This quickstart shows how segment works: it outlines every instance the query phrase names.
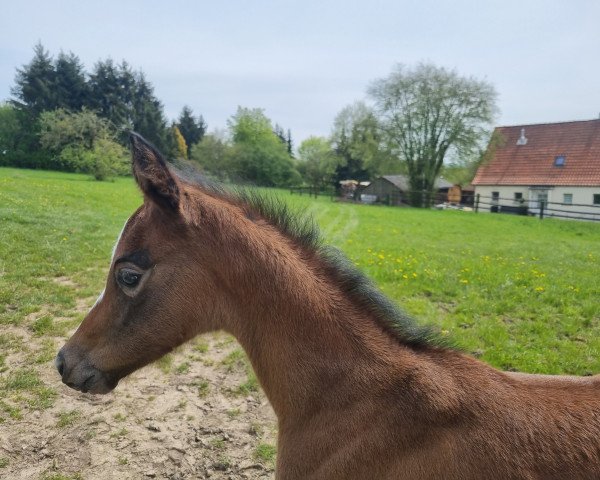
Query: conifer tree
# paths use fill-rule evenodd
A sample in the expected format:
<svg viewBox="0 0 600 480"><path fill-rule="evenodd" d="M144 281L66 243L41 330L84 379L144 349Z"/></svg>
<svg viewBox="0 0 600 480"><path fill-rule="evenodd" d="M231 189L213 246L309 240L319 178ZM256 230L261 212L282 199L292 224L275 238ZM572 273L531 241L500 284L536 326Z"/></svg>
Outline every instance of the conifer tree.
<svg viewBox="0 0 600 480"><path fill-rule="evenodd" d="M135 85L133 105L130 120L134 130L139 133L152 142L155 146L161 150L165 150L167 146L167 139L168 131L167 122L165 118L162 103L154 96L154 89L150 82L147 81L144 74L140 72L135 75Z"/></svg>
<svg viewBox="0 0 600 480"><path fill-rule="evenodd" d="M12 103L19 109L27 112L35 117L45 110L52 110L57 108L56 100L54 92L56 73L52 58L47 50L46 51L40 42L34 48L34 56L30 63L17 70L15 81L15 85L11 90L12 95L17 98Z"/></svg>
<svg viewBox="0 0 600 480"><path fill-rule="evenodd" d="M94 110L102 117L108 120L117 128L126 128L130 126L128 121L127 102L133 95L129 92L124 91L121 72L115 63L110 59L98 61L89 77L89 84L91 96L89 106Z"/></svg>
<svg viewBox="0 0 600 480"><path fill-rule="evenodd" d="M293 142L292 138L291 131L289 128L287 131L287 136L286 140L288 155L289 153L290 157L294 157L293 150Z"/></svg>
<svg viewBox="0 0 600 480"><path fill-rule="evenodd" d="M89 90L83 65L78 57L71 52L67 54L60 52L55 62L55 79L53 88L56 105L56 108L62 108L74 112L80 111L90 101Z"/></svg>
<svg viewBox="0 0 600 480"><path fill-rule="evenodd" d="M134 72L126 62L118 66L110 59L96 63L93 72L90 76L91 106L100 116L109 120L116 129L122 131L133 130L139 133L155 144L157 148L165 150L167 146L167 125L161 102L155 97L153 87L141 72Z"/></svg>
<svg viewBox="0 0 600 480"><path fill-rule="evenodd" d="M197 120L194 118L192 109L186 105L183 108L178 120L177 125L186 142L188 149L188 156L189 156L192 146L200 142L206 133L207 126L202 116L200 115Z"/></svg>

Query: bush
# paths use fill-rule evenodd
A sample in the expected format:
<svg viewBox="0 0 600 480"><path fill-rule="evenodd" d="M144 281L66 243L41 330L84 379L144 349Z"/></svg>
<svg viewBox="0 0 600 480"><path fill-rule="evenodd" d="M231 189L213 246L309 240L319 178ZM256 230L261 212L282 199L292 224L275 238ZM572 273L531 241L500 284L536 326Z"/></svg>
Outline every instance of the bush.
<svg viewBox="0 0 600 480"><path fill-rule="evenodd" d="M115 176L126 175L130 173L130 163L128 151L119 144L113 141L106 139L99 139L96 143L92 151L94 160L91 174L92 173L97 180L103 180L110 176Z"/></svg>
<svg viewBox="0 0 600 480"><path fill-rule="evenodd" d="M105 180L113 176L129 174L129 160L127 150L117 143L109 139L97 139L92 149L87 149L81 146L68 145L60 152L61 169L75 172L92 174L96 180Z"/></svg>

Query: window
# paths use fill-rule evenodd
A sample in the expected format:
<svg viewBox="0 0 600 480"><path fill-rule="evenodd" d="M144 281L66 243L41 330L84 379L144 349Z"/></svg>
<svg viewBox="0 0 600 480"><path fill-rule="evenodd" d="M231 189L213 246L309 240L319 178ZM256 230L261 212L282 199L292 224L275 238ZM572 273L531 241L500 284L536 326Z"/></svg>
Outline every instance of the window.
<svg viewBox="0 0 600 480"><path fill-rule="evenodd" d="M570 193L564 193L563 196L563 203L566 204L572 204L573 202L573 195Z"/></svg>
<svg viewBox="0 0 600 480"><path fill-rule="evenodd" d="M492 194L492 202L498 202L499 200L499 192L495 191L493 191Z"/></svg>
<svg viewBox="0 0 600 480"><path fill-rule="evenodd" d="M566 157L563 155L559 155L561 156L556 156L554 162L554 166L559 167L561 167L565 165Z"/></svg>
<svg viewBox="0 0 600 480"><path fill-rule="evenodd" d="M523 201L523 193L521 192L514 192L514 202L517 203L522 203Z"/></svg>
<svg viewBox="0 0 600 480"><path fill-rule="evenodd" d="M600 205L600 194L593 194L593 204L596 205Z"/></svg>
<svg viewBox="0 0 600 480"><path fill-rule="evenodd" d="M531 192L531 198L530 207L536 209L540 209L543 203L546 208L548 200L548 190L536 189Z"/></svg>

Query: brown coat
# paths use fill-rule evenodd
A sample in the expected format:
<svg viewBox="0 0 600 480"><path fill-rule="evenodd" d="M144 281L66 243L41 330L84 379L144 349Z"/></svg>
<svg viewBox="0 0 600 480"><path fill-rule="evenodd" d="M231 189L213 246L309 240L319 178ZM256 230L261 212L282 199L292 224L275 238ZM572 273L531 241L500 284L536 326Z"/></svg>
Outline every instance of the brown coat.
<svg viewBox="0 0 600 480"><path fill-rule="evenodd" d="M123 377L200 333L221 328L233 334L244 348L279 420L277 478L281 480L337 479L444 479L450 480L535 479L600 479L600 379L504 373L461 353L432 342L385 300L359 273L331 258L312 236L277 209L243 196L230 196L215 189L181 180L168 169L159 153L138 136L132 136L134 173L145 196L144 205L128 220L116 247L104 295L57 356L57 367L65 383L79 390L102 394L112 390Z"/></svg>

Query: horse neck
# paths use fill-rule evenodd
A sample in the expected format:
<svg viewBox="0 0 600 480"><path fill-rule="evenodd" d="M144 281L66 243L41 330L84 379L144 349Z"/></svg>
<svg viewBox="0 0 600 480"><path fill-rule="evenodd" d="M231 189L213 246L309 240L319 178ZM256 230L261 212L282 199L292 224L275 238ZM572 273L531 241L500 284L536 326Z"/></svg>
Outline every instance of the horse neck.
<svg viewBox="0 0 600 480"><path fill-rule="evenodd" d="M228 281L230 289L235 289L233 303L237 303L237 313L222 327L235 336L245 350L266 394L279 418L309 415L317 409L336 408L335 401L346 403L361 396L377 382L384 383L390 376L388 371L401 369L403 348L370 318L348 299L326 272L318 255L305 252L290 241L271 232L275 238L253 238L251 234L245 235L235 257L241 264L236 265L235 274Z"/></svg>

